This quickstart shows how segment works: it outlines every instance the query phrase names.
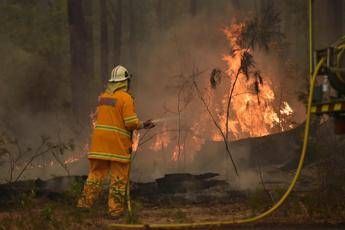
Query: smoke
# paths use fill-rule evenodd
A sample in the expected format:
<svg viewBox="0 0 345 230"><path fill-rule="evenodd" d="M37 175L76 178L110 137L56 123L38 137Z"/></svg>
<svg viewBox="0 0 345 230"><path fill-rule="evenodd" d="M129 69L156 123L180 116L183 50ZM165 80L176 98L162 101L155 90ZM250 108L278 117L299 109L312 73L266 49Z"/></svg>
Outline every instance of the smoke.
<svg viewBox="0 0 345 230"><path fill-rule="evenodd" d="M210 1L209 6L199 10L196 16L189 15L188 10L171 19L170 25L160 29L156 24L146 30L151 31L148 37L138 38L136 54L137 64L133 64L131 58L134 54L129 53L132 44L124 43L123 50L127 51L124 66L133 66L133 91L139 116L142 120L158 119L157 127L149 132L144 139L153 136L151 140L139 147L132 168L132 179L136 181L151 181L168 173L182 172L201 173L208 171L218 172L234 186L241 188L252 188L258 185L256 166L252 160L255 150L250 146L231 146L232 152L240 168L241 180L236 179L222 142L211 141L211 136L216 130L208 115L200 116L206 112L190 83L193 72L203 72L196 79L202 91L209 95L218 94L209 89L209 75L214 68L225 69L226 65L222 60L223 55L229 53L229 45L222 31L226 27L236 19L240 20L253 12L252 6L247 1L240 10L236 9L227 1ZM10 54L1 62L0 85L0 99L1 103L0 116L2 120L1 128L21 141L23 145L38 146L40 142L40 135L46 135L52 137L54 141L73 139L78 148L68 153L64 159L76 154L80 155L85 154L84 158L76 163L68 165L71 174L83 174L87 172L86 151L83 147L87 144L90 131L89 127L80 126L73 121L68 102L70 97L69 81L61 80L60 73L54 73L39 56L27 52L10 43L0 43L0 53ZM273 85L283 83L285 100L292 101L294 107L300 106L290 92L295 92L294 80L288 79L282 81L285 70L280 68L281 64L279 57L263 52L255 52L256 63L264 75L275 76ZM56 162L54 166L30 171L26 178L35 177L47 178L53 175L61 175L66 173ZM178 161L172 161L172 154L178 141L178 131L179 121L181 134L180 141L185 146ZM158 138L168 136L167 146L162 142L159 152L153 149L153 142ZM184 83L186 87L180 95L180 106L178 93ZM49 156L46 160L48 162L53 158ZM214 110L215 115L221 111Z"/></svg>
<svg viewBox="0 0 345 230"><path fill-rule="evenodd" d="M138 113L141 119L156 119L167 117L176 117L176 119L169 119L165 122L159 123L156 128L151 131L149 135L158 133L157 138L162 137L166 133L159 133L165 130L174 130L169 133L169 147L163 149L163 151L155 151L151 148L154 138L139 149L133 167L133 180L148 181L154 179L167 173L190 171L187 165L183 166L183 159L180 159L181 163L179 166L171 161L171 154L177 141L178 107L178 92L181 87L182 82L190 80L194 70L204 71L206 78L213 68L225 66L221 59L222 55L226 48L226 43L221 31L222 27L226 25L226 20L215 12L211 14L204 12L193 18L189 16L185 16L174 24L169 29L162 31L154 31L149 41L141 47L138 58L140 60L139 71L135 76L133 81L137 81L137 87L135 92L135 96ZM193 98L191 103L181 112L181 128L184 141L188 137L188 133L195 121L193 120L197 115L205 112L195 95L187 95L194 94L194 89L187 86L180 100L181 107L189 101L189 96ZM186 156L185 162L190 162L193 158L192 154L201 149L201 144L198 146L189 144L185 151L191 152L190 156Z"/></svg>
<svg viewBox="0 0 345 230"><path fill-rule="evenodd" d="M71 157L77 152L82 150L78 147L85 145L89 132L89 127L81 127L75 124L73 117L69 109L69 91L68 84L61 75L64 72L55 73L48 63L43 57L29 52L15 45L7 37L1 37L0 49L0 53L4 54L0 66L0 101L1 105L0 112L0 123L1 145L2 153L0 156L0 163L4 163L1 168L1 174L0 181L8 180L9 174L9 162L11 158L20 158L16 164L15 177L42 143L42 138L49 138L49 143L41 148L43 150L51 143L66 144L72 142L74 143L75 149L63 152L63 155L58 154L62 161ZM37 158L25 173L21 179L26 179L38 177L43 178L48 178L54 175L66 175L65 171L54 159L50 152L41 157ZM39 165L46 166L39 168L34 168ZM50 165L51 161L55 161L53 166ZM8 155L5 151L9 151Z"/></svg>
<svg viewBox="0 0 345 230"><path fill-rule="evenodd" d="M178 116L178 93L181 88L181 82L187 85L191 78L193 72L204 72L196 78L201 89L208 95L217 94L217 92L211 92L209 84L209 75L214 68L225 69L225 64L222 60L223 55L229 53L229 45L222 31L223 28L228 26L237 18L240 22L245 10L237 11L230 6L214 12L210 11L199 12L197 17L192 18L188 16L183 17L169 28L163 31L154 31L151 39L141 46L138 58L140 62L137 75L137 87L135 91L137 108L141 119L145 119ZM186 97L187 105L181 112L180 128L182 137L180 141L183 145L182 154L177 161L172 160L176 154L176 146L178 142L178 132L179 120L170 120L165 123L161 123L149 133L157 134L151 141L140 146L133 164L132 177L135 181L151 181L168 173L185 172L194 173L217 172L233 186L241 189L256 188L261 183L258 174L258 161L253 159L253 155L263 152L252 148L250 143L246 146L231 145L231 151L240 169L240 178L236 177L222 142L211 141L211 135L217 132L215 127L208 115L200 116L206 112L193 87L187 88L187 93L181 96L180 107ZM292 105L294 111L298 111L296 116L292 118L294 122L301 123L304 118L304 107L296 98L296 76L286 79L287 73L281 55L258 50L254 53L257 68L262 72L263 77L272 82L275 90L276 97L281 96ZM161 147L159 151L152 149L152 142L160 138L166 138L166 130L175 130L168 133L168 142L161 142ZM271 164L277 164L283 161L273 161L268 154L260 159L266 163L271 160ZM286 153L285 160L295 154L295 149ZM193 124L199 126L196 134ZM213 110L214 115L220 111Z"/></svg>

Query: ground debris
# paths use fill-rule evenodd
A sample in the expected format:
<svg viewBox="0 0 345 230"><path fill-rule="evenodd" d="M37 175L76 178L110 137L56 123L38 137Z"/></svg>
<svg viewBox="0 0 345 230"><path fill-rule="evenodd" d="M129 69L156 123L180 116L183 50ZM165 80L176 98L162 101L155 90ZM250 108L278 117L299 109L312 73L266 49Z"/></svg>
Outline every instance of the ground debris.
<svg viewBox="0 0 345 230"><path fill-rule="evenodd" d="M165 203L171 203L175 205L180 204L209 204L210 202L215 203L227 203L231 202L235 199L245 197L244 193L240 191L235 191L230 189L230 186L225 180L213 179L219 175L216 173L206 173L198 175L195 175L187 173L182 173L180 174L168 174L161 178L156 179L155 182L141 183L134 183L133 182L131 192L133 199L138 199L146 203L154 205Z"/></svg>

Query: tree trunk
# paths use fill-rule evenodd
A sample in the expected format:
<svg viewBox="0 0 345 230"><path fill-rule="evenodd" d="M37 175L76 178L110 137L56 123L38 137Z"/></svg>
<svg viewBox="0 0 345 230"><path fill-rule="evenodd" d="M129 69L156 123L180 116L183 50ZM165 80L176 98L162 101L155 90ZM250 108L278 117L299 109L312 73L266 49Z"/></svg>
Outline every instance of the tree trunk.
<svg viewBox="0 0 345 230"><path fill-rule="evenodd" d="M192 17L196 16L197 10L197 0L190 0L190 13Z"/></svg>
<svg viewBox="0 0 345 230"><path fill-rule="evenodd" d="M137 64L137 28L136 23L138 22L137 17L135 6L135 1L133 0L129 0L129 17L130 15L129 22L129 36L130 52L129 56L130 60L130 72L134 73L136 72ZM133 85L133 88L136 88L136 85L137 81L135 81Z"/></svg>
<svg viewBox="0 0 345 230"><path fill-rule="evenodd" d="M86 59L87 63L86 67L86 71L90 77L94 75L94 53L93 34L93 9L92 4L93 0L84 0L83 2L85 7L85 11L86 33L87 34L86 45L87 49L86 50L87 55Z"/></svg>
<svg viewBox="0 0 345 230"><path fill-rule="evenodd" d="M113 43L114 41L113 52L114 57L113 59L114 65L118 65L121 64L121 49L122 43L121 39L122 35L122 0L117 0L116 3L115 9L113 11L115 16L114 19L114 36Z"/></svg>
<svg viewBox="0 0 345 230"><path fill-rule="evenodd" d="M71 77L72 105L72 109L75 116L78 122L82 123L88 119L87 109L88 109L87 105L88 99L87 95L88 89L88 82L87 63L87 47L88 36L86 28L86 24L83 12L82 1L80 0L68 0L68 18L70 34L70 45L71 67L70 71Z"/></svg>
<svg viewBox="0 0 345 230"><path fill-rule="evenodd" d="M109 70L108 59L109 55L108 38L108 34L107 7L106 0L100 0L100 43L101 41L100 48L100 70L101 78L104 85L106 83L109 76Z"/></svg>
<svg viewBox="0 0 345 230"><path fill-rule="evenodd" d="M163 17L164 19L163 8L163 1L165 0L157 0L156 11L158 26L159 30L163 30L164 26L164 21Z"/></svg>
<svg viewBox="0 0 345 230"><path fill-rule="evenodd" d="M94 19L94 1L92 0L84 0L83 2L85 9L86 32L87 33L86 50L87 56L86 58L87 64L85 69L89 79L91 80L95 75L95 62L94 58L95 54L94 49L94 38L93 33L94 25L93 27ZM96 104L97 100L97 95L98 93L96 89L95 91L95 87L92 88L90 84L88 93L89 97L88 105L90 109L94 108Z"/></svg>

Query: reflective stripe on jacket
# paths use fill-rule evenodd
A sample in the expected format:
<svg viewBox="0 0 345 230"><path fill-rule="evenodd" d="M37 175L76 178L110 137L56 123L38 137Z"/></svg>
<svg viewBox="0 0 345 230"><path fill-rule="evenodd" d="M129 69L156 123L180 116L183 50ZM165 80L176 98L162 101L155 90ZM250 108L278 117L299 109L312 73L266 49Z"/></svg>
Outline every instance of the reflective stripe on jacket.
<svg viewBox="0 0 345 230"><path fill-rule="evenodd" d="M91 159L98 159L125 162L130 162L131 145L132 147L131 133L139 127L139 120L136 114L133 98L126 92L122 90L118 90L113 93L114 94L104 93L100 95L97 110L97 114L94 128L92 133L91 142L88 158Z"/></svg>

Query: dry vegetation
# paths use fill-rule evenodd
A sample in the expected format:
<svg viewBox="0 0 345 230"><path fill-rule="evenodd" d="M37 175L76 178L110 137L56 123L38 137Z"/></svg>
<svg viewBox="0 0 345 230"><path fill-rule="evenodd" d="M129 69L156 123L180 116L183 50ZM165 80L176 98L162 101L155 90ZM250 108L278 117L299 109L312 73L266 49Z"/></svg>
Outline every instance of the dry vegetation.
<svg viewBox="0 0 345 230"><path fill-rule="evenodd" d="M50 192L38 189L40 181L27 182L24 190L13 187L13 191L18 191L4 198L5 191L11 191L11 186L6 189L0 188L2 192L0 214L0 229L93 229L104 228L113 221L107 217L106 206L106 191L98 202L89 212L75 208L76 199L80 194L82 187L85 178L77 178L62 192ZM135 195L133 199L133 216L126 214L122 219L115 221L122 223L177 223L226 220L233 219L239 219L257 214L269 208L272 204L271 197L260 187L255 190L239 191L229 191L227 198L215 199L214 192L224 192L224 187L216 186L208 198L203 196L202 200L196 200L181 199L181 194L183 198L195 196L195 193L186 194L176 193L155 195L155 200L144 195ZM322 182L323 178L335 177L334 170L330 170L330 165L324 165L325 167L314 169L307 167L305 174L313 174L312 180L321 180L320 184L314 188L306 189L306 177L302 177L302 181L286 202L275 214L256 225L258 227L281 226L287 229L304 228L314 229L316 226L341 227L345 219L345 203L343 197L345 187L340 183L325 186ZM285 189L277 187L268 189L275 202L284 193Z"/></svg>

